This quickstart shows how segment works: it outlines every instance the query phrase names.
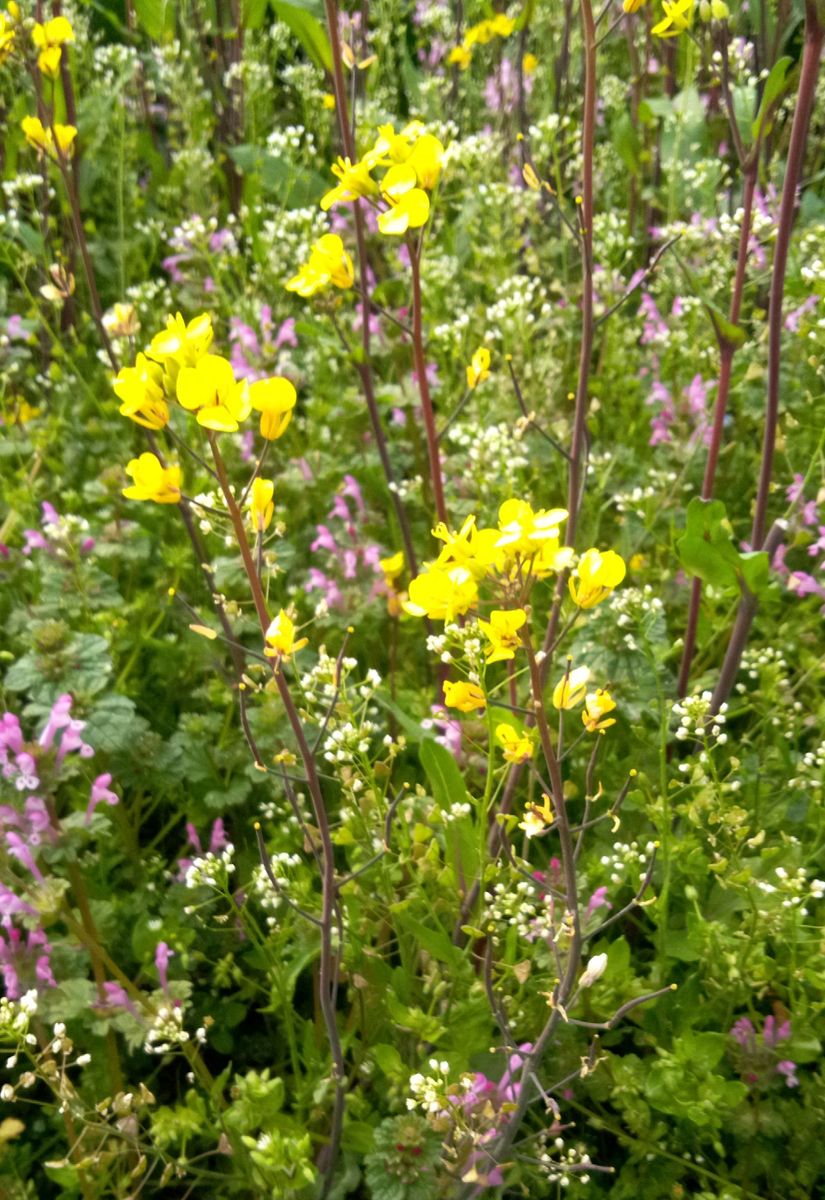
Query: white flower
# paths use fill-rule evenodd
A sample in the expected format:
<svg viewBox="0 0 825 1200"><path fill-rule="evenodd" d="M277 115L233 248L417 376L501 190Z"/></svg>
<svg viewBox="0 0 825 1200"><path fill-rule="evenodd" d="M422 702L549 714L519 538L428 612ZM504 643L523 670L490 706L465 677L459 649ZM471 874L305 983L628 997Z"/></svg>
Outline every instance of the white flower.
<svg viewBox="0 0 825 1200"><path fill-rule="evenodd" d="M592 986L604 973L606 969L608 961L607 954L603 953L592 957L588 962L585 970L581 977L578 985L582 988L586 988Z"/></svg>

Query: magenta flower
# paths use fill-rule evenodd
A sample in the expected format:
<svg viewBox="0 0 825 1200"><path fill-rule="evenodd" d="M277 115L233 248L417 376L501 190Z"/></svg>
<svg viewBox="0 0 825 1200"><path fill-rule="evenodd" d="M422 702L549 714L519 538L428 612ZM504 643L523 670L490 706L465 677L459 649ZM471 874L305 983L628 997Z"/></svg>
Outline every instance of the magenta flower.
<svg viewBox="0 0 825 1200"><path fill-rule="evenodd" d="M89 823L96 808L101 802L112 806L119 803L119 798L109 787L113 779L109 772L98 776L92 783L89 803L86 810L85 823Z"/></svg>

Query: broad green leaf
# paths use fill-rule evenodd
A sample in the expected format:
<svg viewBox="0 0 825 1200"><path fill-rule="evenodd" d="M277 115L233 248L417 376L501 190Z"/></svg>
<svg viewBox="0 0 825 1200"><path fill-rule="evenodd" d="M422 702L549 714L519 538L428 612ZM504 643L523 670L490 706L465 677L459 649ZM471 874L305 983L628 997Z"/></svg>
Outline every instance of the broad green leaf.
<svg viewBox="0 0 825 1200"><path fill-rule="evenodd" d="M424 950L433 958L449 966L455 970L461 967L464 955L452 943L444 931L440 929L433 929L406 913L395 913L395 921L404 930L414 936L420 947Z"/></svg>
<svg viewBox="0 0 825 1200"><path fill-rule="evenodd" d="M721 588L736 588L756 595L763 591L769 581L769 566L767 553L763 551L740 553L735 546L726 519L725 505L719 500L707 501L694 497L688 506L685 533L677 542L677 552L685 569L705 582Z"/></svg>
<svg viewBox="0 0 825 1200"><path fill-rule="evenodd" d="M152 40L160 42L167 41L174 35L175 23L175 4L170 0L135 0L135 12L138 23Z"/></svg>
<svg viewBox="0 0 825 1200"><path fill-rule="evenodd" d="M429 779L435 799L443 811L449 811L454 804L466 803L467 797L467 790L460 770L454 759L447 749L432 739L428 739L421 743L419 754L421 763Z"/></svg>

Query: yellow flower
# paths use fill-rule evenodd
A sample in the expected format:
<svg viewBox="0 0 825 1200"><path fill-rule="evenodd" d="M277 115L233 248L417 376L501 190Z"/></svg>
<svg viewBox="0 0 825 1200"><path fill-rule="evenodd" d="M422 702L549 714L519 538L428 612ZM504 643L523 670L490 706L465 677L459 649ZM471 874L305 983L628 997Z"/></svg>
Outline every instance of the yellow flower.
<svg viewBox="0 0 825 1200"><path fill-rule="evenodd" d="M278 440L285 432L292 417L297 395L294 385L286 377L274 376L254 383L249 386L249 399L253 409L260 413L260 434L267 440Z"/></svg>
<svg viewBox="0 0 825 1200"><path fill-rule="evenodd" d="M377 185L370 175L374 163L366 160L353 164L349 158L339 158L331 169L340 182L323 196L320 203L321 208L326 211L336 203L351 202L361 197L377 193Z"/></svg>
<svg viewBox="0 0 825 1200"><path fill-rule="evenodd" d="M74 34L70 23L63 15L52 19L44 24L36 23L32 30L32 40L35 46L40 52L38 56L38 66L42 73L51 78L56 78L61 60L61 46L74 40Z"/></svg>
<svg viewBox="0 0 825 1200"><path fill-rule="evenodd" d="M542 793L542 806L531 802L526 808L524 818L518 825L523 830L528 838L535 836L544 832L546 828L552 825L555 819L550 798L546 793Z"/></svg>
<svg viewBox="0 0 825 1200"><path fill-rule="evenodd" d="M582 666L567 673L559 682L553 691L552 702L555 708L566 710L576 707L585 700L586 692L586 685L590 677L590 673L587 667Z"/></svg>
<svg viewBox="0 0 825 1200"><path fill-rule="evenodd" d="M0 13L0 66L8 58L12 51L16 34L12 25L7 19L6 14Z"/></svg>
<svg viewBox="0 0 825 1200"><path fill-rule="evenodd" d="M540 543L540 548L532 562L531 568L534 575L540 579L546 578L549 574L565 570L569 567L574 557L574 551L572 547L561 545L558 537L546 539Z"/></svg>
<svg viewBox="0 0 825 1200"><path fill-rule="evenodd" d="M477 585L470 571L460 566L444 569L435 566L413 579L409 587L409 598L404 605L404 610L412 615L451 621L458 615L465 613L476 604L478 596Z"/></svg>
<svg viewBox="0 0 825 1200"><path fill-rule="evenodd" d="M508 660L512 660L521 643L518 632L526 623L526 613L522 608L513 610L495 610L491 612L489 622L480 619L478 623L489 643L485 650L485 656L488 663Z"/></svg>
<svg viewBox="0 0 825 1200"><path fill-rule="evenodd" d="M623 0L623 10L627 13L635 13L642 7L646 0Z"/></svg>
<svg viewBox="0 0 825 1200"><path fill-rule="evenodd" d="M497 545L505 548L508 554L517 554L531 555L539 551L543 541L559 538L559 527L567 518L567 511L562 509L540 510L534 511L527 501L512 499L503 503L499 510L499 526L500 534Z"/></svg>
<svg viewBox="0 0 825 1200"><path fill-rule="evenodd" d="M382 196L391 207L378 215L378 225L381 232L393 236L402 236L409 228L417 228L425 224L429 216L430 206L429 198L424 190L416 186L417 178L415 170L406 163L390 167L381 183Z"/></svg>
<svg viewBox="0 0 825 1200"><path fill-rule="evenodd" d="M143 353L138 353L134 367L122 368L114 380L113 386L115 393L121 401L120 414L149 429L160 430L169 422L169 409L163 391L163 371L160 365L152 362Z"/></svg>
<svg viewBox="0 0 825 1200"><path fill-rule="evenodd" d="M74 126L58 124L54 124L51 128L45 128L39 118L30 116L21 120L21 129L30 145L37 150L56 160L59 157L70 158L74 151L74 142L77 135L77 130Z"/></svg>
<svg viewBox="0 0 825 1200"><path fill-rule="evenodd" d="M728 19L730 15L729 8L725 0L700 0L700 17L702 21L706 23L712 21L724 21Z"/></svg>
<svg viewBox="0 0 825 1200"><path fill-rule="evenodd" d="M457 682L445 681L443 685L444 701L446 706L466 713L486 707L486 699L483 691L478 685L466 682Z"/></svg>
<svg viewBox="0 0 825 1200"><path fill-rule="evenodd" d="M113 308L103 315L103 324L106 330L112 337L121 338L132 336L140 329L136 307L130 303L115 302Z"/></svg>
<svg viewBox="0 0 825 1200"><path fill-rule="evenodd" d="M465 567L477 578L483 577L491 568L500 569L504 563L504 553L497 547L498 531L491 529L475 529L475 515L470 515L465 520L461 528L457 533L451 532L443 522L439 522L432 531L433 536L444 543L444 547L439 554L436 565L442 569L452 565L460 565Z"/></svg>
<svg viewBox="0 0 825 1200"><path fill-rule="evenodd" d="M154 336L147 352L151 358L165 365L168 371L170 366L179 367L194 366L207 352L213 340L213 330L210 316L205 313L196 317L187 324L181 314L177 313L174 317L168 316L166 329Z"/></svg>
<svg viewBox="0 0 825 1200"><path fill-rule="evenodd" d="M285 284L286 290L292 291L305 298L311 296L331 283L337 287L343 289L351 287L354 281L354 271L352 259L345 250L341 238L334 234L326 234L313 247L308 261L301 267L300 271Z"/></svg>
<svg viewBox="0 0 825 1200"><path fill-rule="evenodd" d="M650 30L654 36L665 38L674 37L690 28L692 22L695 0L663 0L663 9L666 16Z"/></svg>
<svg viewBox="0 0 825 1200"><path fill-rule="evenodd" d="M253 529L257 533L261 533L267 529L271 522L274 512L273 496L274 492L274 482L256 477L253 482L248 502L249 512Z"/></svg>
<svg viewBox="0 0 825 1200"><path fill-rule="evenodd" d="M505 761L513 763L521 763L532 757L534 752L534 745L530 734L525 730L518 732L510 724L502 723L496 727L495 733L497 741L502 748Z"/></svg>
<svg viewBox="0 0 825 1200"><path fill-rule="evenodd" d="M585 609L593 607L606 598L610 593L625 578L626 568L623 558L612 550L601 552L595 548L590 548L582 555L572 577L569 581L570 594L578 607Z"/></svg>
<svg viewBox="0 0 825 1200"><path fill-rule="evenodd" d="M236 382L230 362L221 356L208 354L200 358L195 366L185 366L179 371L176 389L178 401L187 411L196 411L198 423L206 428L219 432L234 432L250 413L249 384L245 381Z"/></svg>
<svg viewBox="0 0 825 1200"><path fill-rule="evenodd" d="M495 31L491 20L484 20L472 26L467 29L463 41L463 45L468 48L476 44L483 45L489 43L495 35Z"/></svg>
<svg viewBox="0 0 825 1200"><path fill-rule="evenodd" d="M466 373L467 385L471 390L476 388L478 384L486 380L490 374L489 369L491 358L490 350L485 347L481 347L472 355L471 364L466 367Z"/></svg>
<svg viewBox="0 0 825 1200"><path fill-rule="evenodd" d="M431 191L436 185L440 176L443 161L444 151L443 145L434 135L426 133L416 139L406 163L414 169L420 187Z"/></svg>
<svg viewBox="0 0 825 1200"><path fill-rule="evenodd" d="M586 694L585 705L582 715L582 721L587 731L591 733L603 730L615 724L615 718L606 718L606 715L616 709L616 703L606 689L598 689L594 692Z"/></svg>
<svg viewBox="0 0 825 1200"><path fill-rule="evenodd" d="M464 45L452 47L447 59L448 65L456 65L463 71L468 69L472 61L472 57L471 50Z"/></svg>
<svg viewBox="0 0 825 1200"><path fill-rule="evenodd" d="M179 503L180 499L181 469L177 466L163 467L157 457L149 452L144 452L139 458L133 459L126 465L126 473L133 479L133 484L122 491L123 495L129 499L148 500L161 504L170 504Z"/></svg>
<svg viewBox="0 0 825 1200"><path fill-rule="evenodd" d="M526 75L533 74L536 70L538 66L538 58L533 54L528 52L523 56L522 63L522 69Z"/></svg>
<svg viewBox="0 0 825 1200"><path fill-rule="evenodd" d="M378 127L378 134L372 150L365 158L374 165L383 165L388 166L405 162L410 155L413 141L423 132L424 127L421 121L411 121L397 134L391 122Z"/></svg>
<svg viewBox="0 0 825 1200"><path fill-rule="evenodd" d="M281 609L278 615L274 618L266 632L265 639L266 643L264 654L270 657L288 658L307 644L308 638L295 639L295 626L285 610Z"/></svg>
<svg viewBox="0 0 825 1200"><path fill-rule="evenodd" d="M509 37L512 33L516 24L515 19L507 17L505 13L497 13L490 22L491 29L494 36L505 38Z"/></svg>
<svg viewBox="0 0 825 1200"><path fill-rule="evenodd" d="M402 574L404 567L404 555L402 551L399 551L394 554L386 558L379 560L379 566L384 576L384 581L388 588L393 589L397 578Z"/></svg>
<svg viewBox="0 0 825 1200"><path fill-rule="evenodd" d="M333 93L324 93L322 97L322 105L324 109L330 110L334 110L336 106L336 101Z"/></svg>

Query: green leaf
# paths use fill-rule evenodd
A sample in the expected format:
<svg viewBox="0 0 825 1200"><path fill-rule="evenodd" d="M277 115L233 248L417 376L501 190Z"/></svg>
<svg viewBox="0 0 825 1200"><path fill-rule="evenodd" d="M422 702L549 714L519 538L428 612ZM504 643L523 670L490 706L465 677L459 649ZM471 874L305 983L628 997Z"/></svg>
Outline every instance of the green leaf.
<svg viewBox="0 0 825 1200"><path fill-rule="evenodd" d="M169 40L174 35L175 23L175 5L169 0L135 0L135 12L138 23L153 41L161 42Z"/></svg>
<svg viewBox="0 0 825 1200"><path fill-rule="evenodd" d="M443 930L430 928L405 912L401 913L395 912L394 921L405 931L413 935L422 949L433 958L449 966L454 970L460 969L463 962L463 956L460 950L452 944L449 938Z"/></svg>
<svg viewBox="0 0 825 1200"><path fill-rule="evenodd" d="M754 141L758 140L764 132L769 132L769 124L773 109L781 98L787 87L789 70L793 64L793 60L786 56L777 60L770 72L765 82L759 109L751 127L751 133Z"/></svg>
<svg viewBox="0 0 825 1200"><path fill-rule="evenodd" d="M705 582L720 588L738 588L756 595L763 591L769 581L769 568L768 555L764 551L741 553L737 550L730 533L724 504L718 500L706 501L695 496L688 505L685 534L676 542L677 553L685 569Z"/></svg>
<svg viewBox="0 0 825 1200"><path fill-rule="evenodd" d="M731 322L716 306L708 302L702 301L712 323L719 343L736 349L741 347L747 339L745 330Z"/></svg>
<svg viewBox="0 0 825 1200"><path fill-rule="evenodd" d="M400 1075L403 1071L403 1062L400 1054L394 1046L384 1043L378 1043L370 1048L369 1052L383 1074L389 1077Z"/></svg>
<svg viewBox="0 0 825 1200"><path fill-rule="evenodd" d="M332 69L332 52L327 35L319 20L302 6L295 2L288 3L284 0L273 0L273 8L277 17L285 23L304 48L312 62L318 67L331 73Z"/></svg>
<svg viewBox="0 0 825 1200"><path fill-rule="evenodd" d="M427 739L422 742L419 752L420 761L429 779L434 797L442 810L449 811L454 804L466 803L467 791L462 775L454 759L447 749L432 739Z"/></svg>

